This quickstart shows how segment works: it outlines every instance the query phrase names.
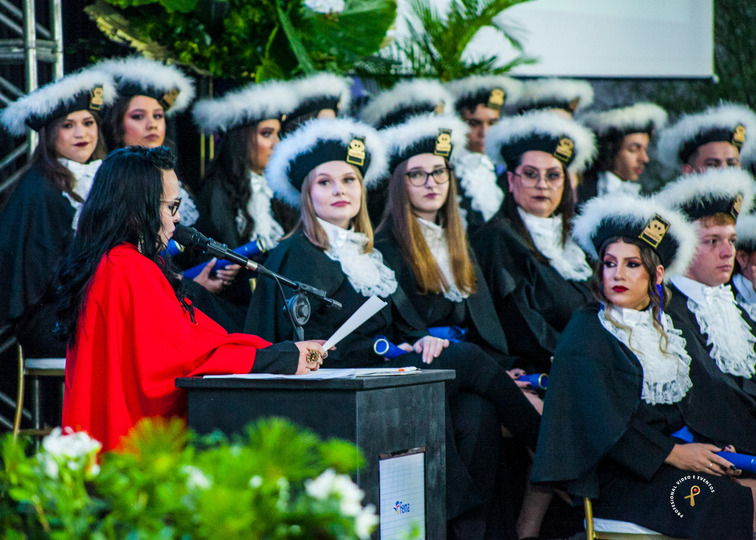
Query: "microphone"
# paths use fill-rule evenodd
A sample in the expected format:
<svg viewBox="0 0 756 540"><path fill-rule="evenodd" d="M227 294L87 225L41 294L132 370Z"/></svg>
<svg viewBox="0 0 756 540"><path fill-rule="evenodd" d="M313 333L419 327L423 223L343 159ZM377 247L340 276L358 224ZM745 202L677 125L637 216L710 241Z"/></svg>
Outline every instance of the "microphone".
<svg viewBox="0 0 756 540"><path fill-rule="evenodd" d="M238 254L248 258L254 257L259 254L267 251L263 240L259 239L247 243L234 249L233 251ZM203 270L207 263L205 262L183 272L184 277L187 277L191 279L195 278ZM214 266L213 271L222 270L232 263L220 259Z"/></svg>
<svg viewBox="0 0 756 540"><path fill-rule="evenodd" d="M319 299L331 307L341 308L342 304L326 296L326 292L309 285L293 281L267 269L263 266L230 249L224 244L208 238L194 228L178 225L173 234L173 239L183 246L203 251L217 258L222 259L249 269L259 274L275 280L298 292L304 293Z"/></svg>

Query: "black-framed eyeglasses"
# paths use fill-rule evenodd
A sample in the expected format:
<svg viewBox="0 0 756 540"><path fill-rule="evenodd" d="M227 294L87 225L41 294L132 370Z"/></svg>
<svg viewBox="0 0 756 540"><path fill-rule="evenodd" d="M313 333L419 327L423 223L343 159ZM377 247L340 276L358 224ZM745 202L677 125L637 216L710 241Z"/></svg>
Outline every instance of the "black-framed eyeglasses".
<svg viewBox="0 0 756 540"><path fill-rule="evenodd" d="M448 182L450 178L449 169L447 166L442 168L437 168L430 172L423 170L415 170L407 172L406 175L412 185L419 187L425 185L429 177L437 184L443 184Z"/></svg>
<svg viewBox="0 0 756 540"><path fill-rule="evenodd" d="M178 211L182 201L181 197L171 200L161 200L162 203L166 203L171 214L171 216L175 216Z"/></svg>
<svg viewBox="0 0 756 540"><path fill-rule="evenodd" d="M542 174L538 169L532 168L524 168L521 173L512 172L513 175L520 177L523 185L528 188L536 188L542 178L549 189L554 190L559 189L564 183L565 177L562 171L547 170Z"/></svg>

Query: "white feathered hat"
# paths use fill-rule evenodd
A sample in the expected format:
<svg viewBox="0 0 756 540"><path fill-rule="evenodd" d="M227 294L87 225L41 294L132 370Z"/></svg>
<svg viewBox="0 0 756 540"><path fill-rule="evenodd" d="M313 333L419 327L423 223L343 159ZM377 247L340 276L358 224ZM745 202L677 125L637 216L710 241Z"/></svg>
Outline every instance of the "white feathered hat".
<svg viewBox="0 0 756 540"><path fill-rule="evenodd" d="M646 198L620 193L615 193L590 199L582 206L581 213L573 219L572 236L594 261L598 260L598 255L603 244L611 238L620 237L634 239L651 247L658 254L665 269L665 280L673 275L684 274L695 254L697 243L697 235L694 227L680 212L663 205L651 198Z"/></svg>
<svg viewBox="0 0 756 540"><path fill-rule="evenodd" d="M680 210L692 221L700 218L718 213L731 214L736 220L742 209L746 210L752 207L754 192L754 181L749 173L740 169L730 167L709 169L704 172L680 176L678 179L668 184L655 196L662 204Z"/></svg>
<svg viewBox="0 0 756 540"><path fill-rule="evenodd" d="M492 75L476 75L448 82L445 86L455 99L455 108L459 114L465 109L475 109L479 103L493 109L499 110L505 105L510 105L518 100L522 91L522 83L509 77Z"/></svg>
<svg viewBox="0 0 756 540"><path fill-rule="evenodd" d="M387 148L389 167L389 172L393 171L399 164L415 155L426 153L434 154L450 159L455 149L465 148L468 127L465 122L453 115L437 115L429 113L414 116L403 123L383 130L379 132Z"/></svg>
<svg viewBox="0 0 756 540"><path fill-rule="evenodd" d="M594 93L592 86L587 80L549 78L524 81L520 98L514 105L519 112L529 111L535 109L559 109L564 110L572 114L588 106L593 103Z"/></svg>
<svg viewBox="0 0 756 540"><path fill-rule="evenodd" d="M566 166L569 172L580 172L586 169L596 155L596 143L594 134L587 128L571 119L564 118L552 112L546 111L536 111L517 116L505 118L490 128L486 138L486 153L494 163L506 164L509 170L514 170L516 163L524 152L537 150L551 154Z"/></svg>
<svg viewBox="0 0 756 540"><path fill-rule="evenodd" d="M631 133L647 133L651 135L666 125L668 116L667 112L661 107L653 103L644 102L624 107L603 111L594 111L583 114L577 119L582 123L594 131L599 138L610 137L622 137Z"/></svg>
<svg viewBox="0 0 756 540"><path fill-rule="evenodd" d="M295 121L300 117L325 109L333 109L337 115L346 115L350 106L352 79L323 71L314 75L293 80L288 83L291 87L296 97L297 101L287 117L287 121Z"/></svg>
<svg viewBox="0 0 756 540"><path fill-rule="evenodd" d="M398 124L415 115L430 112L442 113L452 111L454 106L454 99L450 92L444 88L440 81L429 79L415 79L398 83L393 88L382 92L369 101L360 114L361 120L381 129Z"/></svg>
<svg viewBox="0 0 756 540"><path fill-rule="evenodd" d="M657 145L657 155L662 162L671 167L680 168L699 147L710 142L729 142L738 148L741 154L751 155L756 149L756 116L751 109L743 105L723 103L699 113L683 115L678 121L660 132Z"/></svg>
<svg viewBox="0 0 756 540"><path fill-rule="evenodd" d="M266 120L277 119L282 121L296 105L297 99L288 83L275 81L270 81L259 84L250 84L240 89L230 92L219 98L199 100L195 105L192 112L195 123L202 132L209 133L226 132L236 127Z"/></svg>
<svg viewBox="0 0 756 540"><path fill-rule="evenodd" d="M112 104L116 98L116 90L112 77L99 69L89 68L71 74L39 88L31 93L20 98L6 107L0 114L0 121L11 135L23 136L27 126L37 131L55 120L66 116L72 112L82 110L99 111L104 107Z"/></svg>
<svg viewBox="0 0 756 540"><path fill-rule="evenodd" d="M362 173L365 187L369 188L376 184L386 173L386 149L377 131L367 124L349 119L314 119L305 123L281 141L276 147L268 162L265 172L265 176L270 186L278 196L294 207L299 207L301 186L306 176L319 165L331 161L344 161L357 167Z"/></svg>
<svg viewBox="0 0 756 540"><path fill-rule="evenodd" d="M167 116L175 114L187 108L195 96L194 84L192 80L175 67L171 66L139 56L134 56L126 58L106 60L98 63L95 68L104 70L113 76L120 96L128 97L142 95L156 99L164 109Z"/></svg>
<svg viewBox="0 0 756 540"><path fill-rule="evenodd" d="M737 249L741 249L751 253L756 252L756 215L752 214L742 214L738 219L736 225L737 240L736 245Z"/></svg>

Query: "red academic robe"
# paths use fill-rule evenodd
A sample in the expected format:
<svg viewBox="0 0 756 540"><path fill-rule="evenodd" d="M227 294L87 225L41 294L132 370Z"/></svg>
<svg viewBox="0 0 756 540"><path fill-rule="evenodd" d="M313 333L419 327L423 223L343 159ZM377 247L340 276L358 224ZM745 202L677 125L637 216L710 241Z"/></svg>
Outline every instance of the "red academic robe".
<svg viewBox="0 0 756 540"><path fill-rule="evenodd" d="M131 244L121 244L110 251L101 261L92 280L78 324L75 344L68 349L67 356L62 424L88 433L102 443L105 451L117 448L121 439L141 418L155 416L186 417L186 396L184 391L175 387L174 379L178 377L207 374L248 373L253 367L256 350L271 345L260 337L246 334L230 334L199 310L195 310L195 324L179 302L171 286L157 265L142 255Z"/></svg>

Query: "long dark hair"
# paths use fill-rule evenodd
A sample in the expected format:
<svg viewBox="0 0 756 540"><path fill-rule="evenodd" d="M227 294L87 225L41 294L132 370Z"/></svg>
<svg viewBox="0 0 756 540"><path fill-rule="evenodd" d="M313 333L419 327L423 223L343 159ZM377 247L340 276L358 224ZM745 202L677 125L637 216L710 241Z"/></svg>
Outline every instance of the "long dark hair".
<svg viewBox="0 0 756 540"><path fill-rule="evenodd" d="M449 286L431 251L413 214L405 180L408 160L405 160L396 167L389 180L389 193L387 206L380 227L391 221L393 234L413 272L421 293L441 293ZM467 241L460 214L457 198L456 179L448 161L444 159L445 165L449 170L449 188L445 202L438 212L447 240L452 271L455 283L459 290L465 293L474 293L476 289L475 272L469 255Z"/></svg>
<svg viewBox="0 0 756 540"><path fill-rule="evenodd" d="M509 222L514 230L537 259L544 264L548 264L548 259L538 251L518 211L517 210L518 206L512 193L508 192L506 195L500 212ZM561 242L563 246L571 232L571 219L574 214L574 207L571 182L568 170L564 165L560 163L564 177L564 185L561 200L554 213L561 216L562 224L562 237ZM518 158L517 163L507 164L509 171L514 172L516 168L521 164L522 155ZM510 168L510 164L515 166Z"/></svg>
<svg viewBox="0 0 756 540"><path fill-rule="evenodd" d="M595 298L606 306L605 313L609 321L616 326L621 326L612 318L611 313L613 304L609 301L604 293L603 282L603 260L608 246L619 241L639 247L641 262L649 277L648 291L653 317L653 325L660 334L660 348L666 353L668 338L659 320L660 314L669 301L671 292L666 285L662 285L662 298L660 297L656 287L656 268L661 264L661 260L656 252L647 244L635 238L615 236L608 239L600 247L598 260L594 266L594 273L590 280L591 289Z"/></svg>
<svg viewBox="0 0 756 540"><path fill-rule="evenodd" d="M157 264L169 281L179 300L189 312L194 313L187 303L179 277L168 268L167 262L159 255L163 248L159 235L161 227L160 202L163 195L162 171L175 169L175 154L165 147L149 148L139 147L129 147L114 151L105 159L96 173L91 191L83 207L75 236L59 276L60 286L58 293L60 322L56 331L56 335L72 344L75 338L77 321L84 306L87 289L102 259L113 248L125 242L138 246L143 255Z"/></svg>
<svg viewBox="0 0 756 540"><path fill-rule="evenodd" d="M248 238L254 228L254 217L248 214L247 207L251 194L251 187L248 175L251 161L257 158L255 149L250 156L250 147L256 149L257 136L257 123L237 127L228 131L223 137L218 147L217 154L210 166L203 180L203 185L209 182L217 182L227 194L231 207L232 215L237 216L240 209L247 222L244 231L240 234L240 238Z"/></svg>

